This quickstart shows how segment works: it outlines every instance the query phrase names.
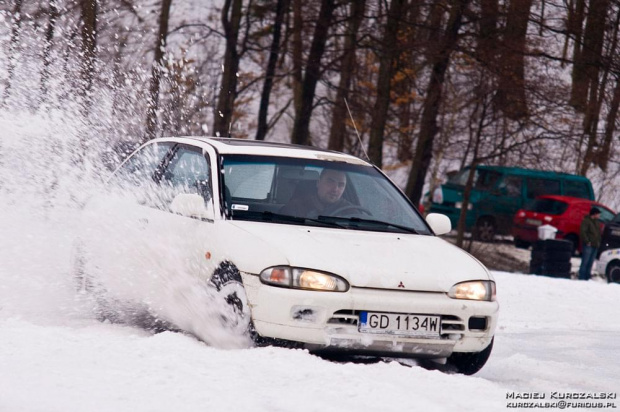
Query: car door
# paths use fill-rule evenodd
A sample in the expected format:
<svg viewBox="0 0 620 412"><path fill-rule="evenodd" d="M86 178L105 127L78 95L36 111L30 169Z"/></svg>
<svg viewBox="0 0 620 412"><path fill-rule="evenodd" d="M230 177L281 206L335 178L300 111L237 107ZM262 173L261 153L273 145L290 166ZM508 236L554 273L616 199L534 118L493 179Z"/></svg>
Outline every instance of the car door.
<svg viewBox="0 0 620 412"><path fill-rule="evenodd" d="M79 241L81 251L84 255L85 270L102 284L106 291L122 294L131 287L134 272L140 269L140 259L144 250L145 211L153 201L153 190L162 169L172 154L175 144L170 142L152 142L143 146L134 153L116 170L103 189L93 196L85 206L81 219L82 232Z"/></svg>
<svg viewBox="0 0 620 412"><path fill-rule="evenodd" d="M523 180L521 176L506 174L498 183L496 187L491 191L490 202L494 205L495 215L498 227L499 233L509 233L512 226L513 219L516 212L524 206L522 193L523 189Z"/></svg>
<svg viewBox="0 0 620 412"><path fill-rule="evenodd" d="M599 249L599 253L605 250L611 249L620 248L620 213L619 213L605 223L601 242L601 246ZM604 217L608 218L611 212L605 209L601 208L601 221Z"/></svg>
<svg viewBox="0 0 620 412"><path fill-rule="evenodd" d="M175 149L174 153L163 169L157 185L157 195L143 212L145 252L140 266L149 268L149 272L140 274L149 282L156 280L168 283L171 276L183 276L187 274L193 277L207 278L212 271L205 256L214 240L213 232L215 203L213 193L213 182L214 176L211 169L213 162L212 157L200 147L179 144ZM205 205L212 214L211 218L199 218L187 216L177 213L172 206L177 196L191 193L200 196Z"/></svg>

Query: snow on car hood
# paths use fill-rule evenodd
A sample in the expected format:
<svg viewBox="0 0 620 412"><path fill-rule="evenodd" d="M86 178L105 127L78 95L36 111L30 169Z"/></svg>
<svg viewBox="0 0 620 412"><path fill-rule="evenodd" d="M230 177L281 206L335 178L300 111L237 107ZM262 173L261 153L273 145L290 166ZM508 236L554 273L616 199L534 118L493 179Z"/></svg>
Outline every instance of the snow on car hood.
<svg viewBox="0 0 620 412"><path fill-rule="evenodd" d="M288 260L289 266L315 269L339 275L348 280L352 286L360 287L420 291L446 292L456 283L468 280L491 279L485 267L470 255L453 245L435 236L360 231L244 221L233 221L232 225L258 238ZM284 262L273 262L274 266Z"/></svg>

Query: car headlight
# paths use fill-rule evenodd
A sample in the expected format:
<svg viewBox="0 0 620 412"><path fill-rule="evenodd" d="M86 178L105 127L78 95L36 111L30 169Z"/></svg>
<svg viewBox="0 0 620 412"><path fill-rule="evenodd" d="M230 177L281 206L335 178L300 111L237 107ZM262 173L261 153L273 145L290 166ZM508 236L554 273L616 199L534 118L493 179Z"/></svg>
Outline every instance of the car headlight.
<svg viewBox="0 0 620 412"><path fill-rule="evenodd" d="M483 301L494 301L496 298L496 286L494 281L468 281L466 282L458 283L452 287L448 293L448 296L454 299L480 300Z"/></svg>
<svg viewBox="0 0 620 412"><path fill-rule="evenodd" d="M462 208L462 202L456 202L455 204L455 208L460 209ZM473 207L472 203L468 203L467 208L467 210L472 210L473 208Z"/></svg>
<svg viewBox="0 0 620 412"><path fill-rule="evenodd" d="M285 266L278 266L265 269L261 272L260 277L261 282L270 285L290 288L326 291L346 292L349 288L349 284L343 279L338 276L331 274L308 269L298 268L293 268Z"/></svg>

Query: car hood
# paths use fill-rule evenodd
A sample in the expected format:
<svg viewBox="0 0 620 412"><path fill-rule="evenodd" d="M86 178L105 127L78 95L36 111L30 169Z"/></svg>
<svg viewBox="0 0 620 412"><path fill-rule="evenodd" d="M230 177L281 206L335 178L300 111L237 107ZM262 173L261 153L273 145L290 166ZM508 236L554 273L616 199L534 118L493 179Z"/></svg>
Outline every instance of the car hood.
<svg viewBox="0 0 620 412"><path fill-rule="evenodd" d="M293 267L310 268L328 272L342 276L353 286L371 288L419 291L447 292L456 283L469 280L490 279L490 274L480 262L467 253L453 245L435 236L431 236L310 227L258 222L236 221L231 224L259 239L262 243L274 248L277 255L285 257L288 262L274 262L273 265L288 264Z"/></svg>

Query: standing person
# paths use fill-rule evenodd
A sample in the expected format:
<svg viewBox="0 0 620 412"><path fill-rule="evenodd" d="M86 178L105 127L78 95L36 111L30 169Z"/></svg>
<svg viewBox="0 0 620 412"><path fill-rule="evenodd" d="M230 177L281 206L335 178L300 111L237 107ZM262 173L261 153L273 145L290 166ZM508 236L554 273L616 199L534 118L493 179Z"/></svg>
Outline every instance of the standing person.
<svg viewBox="0 0 620 412"><path fill-rule="evenodd" d="M582 245L582 258L579 270L579 280L589 280L591 277L591 270L599 247L601 242L601 233L598 221L602 212L596 207L592 207L588 215L583 218L580 228L580 234Z"/></svg>

